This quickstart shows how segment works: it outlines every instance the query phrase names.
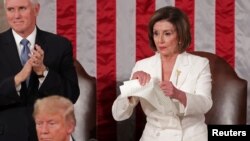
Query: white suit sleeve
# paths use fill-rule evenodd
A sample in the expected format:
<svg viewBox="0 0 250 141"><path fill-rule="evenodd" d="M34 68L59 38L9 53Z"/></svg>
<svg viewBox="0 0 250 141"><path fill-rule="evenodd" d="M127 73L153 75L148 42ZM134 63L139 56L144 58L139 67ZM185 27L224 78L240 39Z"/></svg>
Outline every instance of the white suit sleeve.
<svg viewBox="0 0 250 141"><path fill-rule="evenodd" d="M186 93L187 99L187 105L185 111L185 115L192 114L204 114L208 112L211 109L212 105L211 91L212 87L211 81L211 75L209 63L208 61L205 61L205 63L199 65L201 69L200 73L197 75L199 75L197 80L195 89L195 93L193 94ZM202 66L204 67L201 67Z"/></svg>
<svg viewBox="0 0 250 141"><path fill-rule="evenodd" d="M134 107L138 104L139 100L138 98L134 97L133 96L130 100L126 97L122 97L118 96L114 102L112 106L112 113L113 117L116 121L120 121L128 119L132 114L133 112Z"/></svg>

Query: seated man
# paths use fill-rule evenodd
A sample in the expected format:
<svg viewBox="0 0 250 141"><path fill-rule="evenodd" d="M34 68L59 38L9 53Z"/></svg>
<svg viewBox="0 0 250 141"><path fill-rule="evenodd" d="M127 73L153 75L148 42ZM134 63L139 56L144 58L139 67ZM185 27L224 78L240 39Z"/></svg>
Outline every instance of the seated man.
<svg viewBox="0 0 250 141"><path fill-rule="evenodd" d="M71 101L64 97L55 95L54 96L50 96L40 99L39 99L35 102L33 115L36 125L37 134L38 138L39 141L49 140L54 141L74 141L74 140L71 136L71 135L74 130L76 123L74 111L74 107Z"/></svg>

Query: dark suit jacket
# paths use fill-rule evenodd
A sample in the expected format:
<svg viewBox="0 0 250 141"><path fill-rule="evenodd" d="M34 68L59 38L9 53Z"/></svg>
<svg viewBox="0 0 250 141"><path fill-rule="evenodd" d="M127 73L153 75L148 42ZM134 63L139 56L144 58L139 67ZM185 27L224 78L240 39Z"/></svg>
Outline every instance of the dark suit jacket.
<svg viewBox="0 0 250 141"><path fill-rule="evenodd" d="M79 88L78 84L77 75L73 63L73 59L72 46L69 40L60 36L50 33L41 30L37 28L36 44L40 45L44 51L44 64L49 68L49 72L43 83L39 89L38 88L39 81L37 76L33 71L30 77L28 88L23 81L20 93L20 97L16 91L16 88L14 82L14 77L22 68L21 62L18 53L16 44L11 29L7 30L7 31L0 34L0 141L36 141L36 133L32 115L34 101L38 98L44 97L49 95L58 94L62 95L69 98L74 104L79 96Z"/></svg>
<svg viewBox="0 0 250 141"><path fill-rule="evenodd" d="M72 137L74 136L71 136L72 140L75 141L77 141Z"/></svg>

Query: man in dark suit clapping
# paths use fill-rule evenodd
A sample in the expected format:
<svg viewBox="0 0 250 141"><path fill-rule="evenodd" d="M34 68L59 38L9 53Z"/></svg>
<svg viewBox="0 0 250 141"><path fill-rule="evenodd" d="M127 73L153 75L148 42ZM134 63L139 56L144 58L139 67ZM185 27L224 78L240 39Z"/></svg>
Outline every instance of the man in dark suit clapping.
<svg viewBox="0 0 250 141"><path fill-rule="evenodd" d="M79 89L76 71L73 62L72 46L70 41L63 37L40 30L36 24L36 19L39 12L40 6L37 0L4 0L4 6L8 23L11 28L0 34L0 116L0 140L11 141L36 141L37 139L34 123L32 116L33 104L37 98L45 97L57 93L69 98L74 104L79 96Z"/></svg>

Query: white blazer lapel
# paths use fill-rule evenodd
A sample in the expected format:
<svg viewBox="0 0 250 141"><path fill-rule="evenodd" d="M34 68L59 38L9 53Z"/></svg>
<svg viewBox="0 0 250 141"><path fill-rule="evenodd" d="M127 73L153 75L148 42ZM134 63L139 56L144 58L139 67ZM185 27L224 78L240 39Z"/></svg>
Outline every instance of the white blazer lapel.
<svg viewBox="0 0 250 141"><path fill-rule="evenodd" d="M154 61L156 62L152 63L152 70L154 70L154 74L153 72L154 76L153 75L154 79L155 79L159 81L162 81L162 65L160 55L161 54L157 53L155 55L155 60Z"/></svg>
<svg viewBox="0 0 250 141"><path fill-rule="evenodd" d="M171 75L171 79L170 80L173 84L174 85L176 86L174 87L180 88L187 77L190 67L190 64L188 60L188 56L187 53L184 52L184 53L178 55L177 59L174 66L173 71Z"/></svg>

